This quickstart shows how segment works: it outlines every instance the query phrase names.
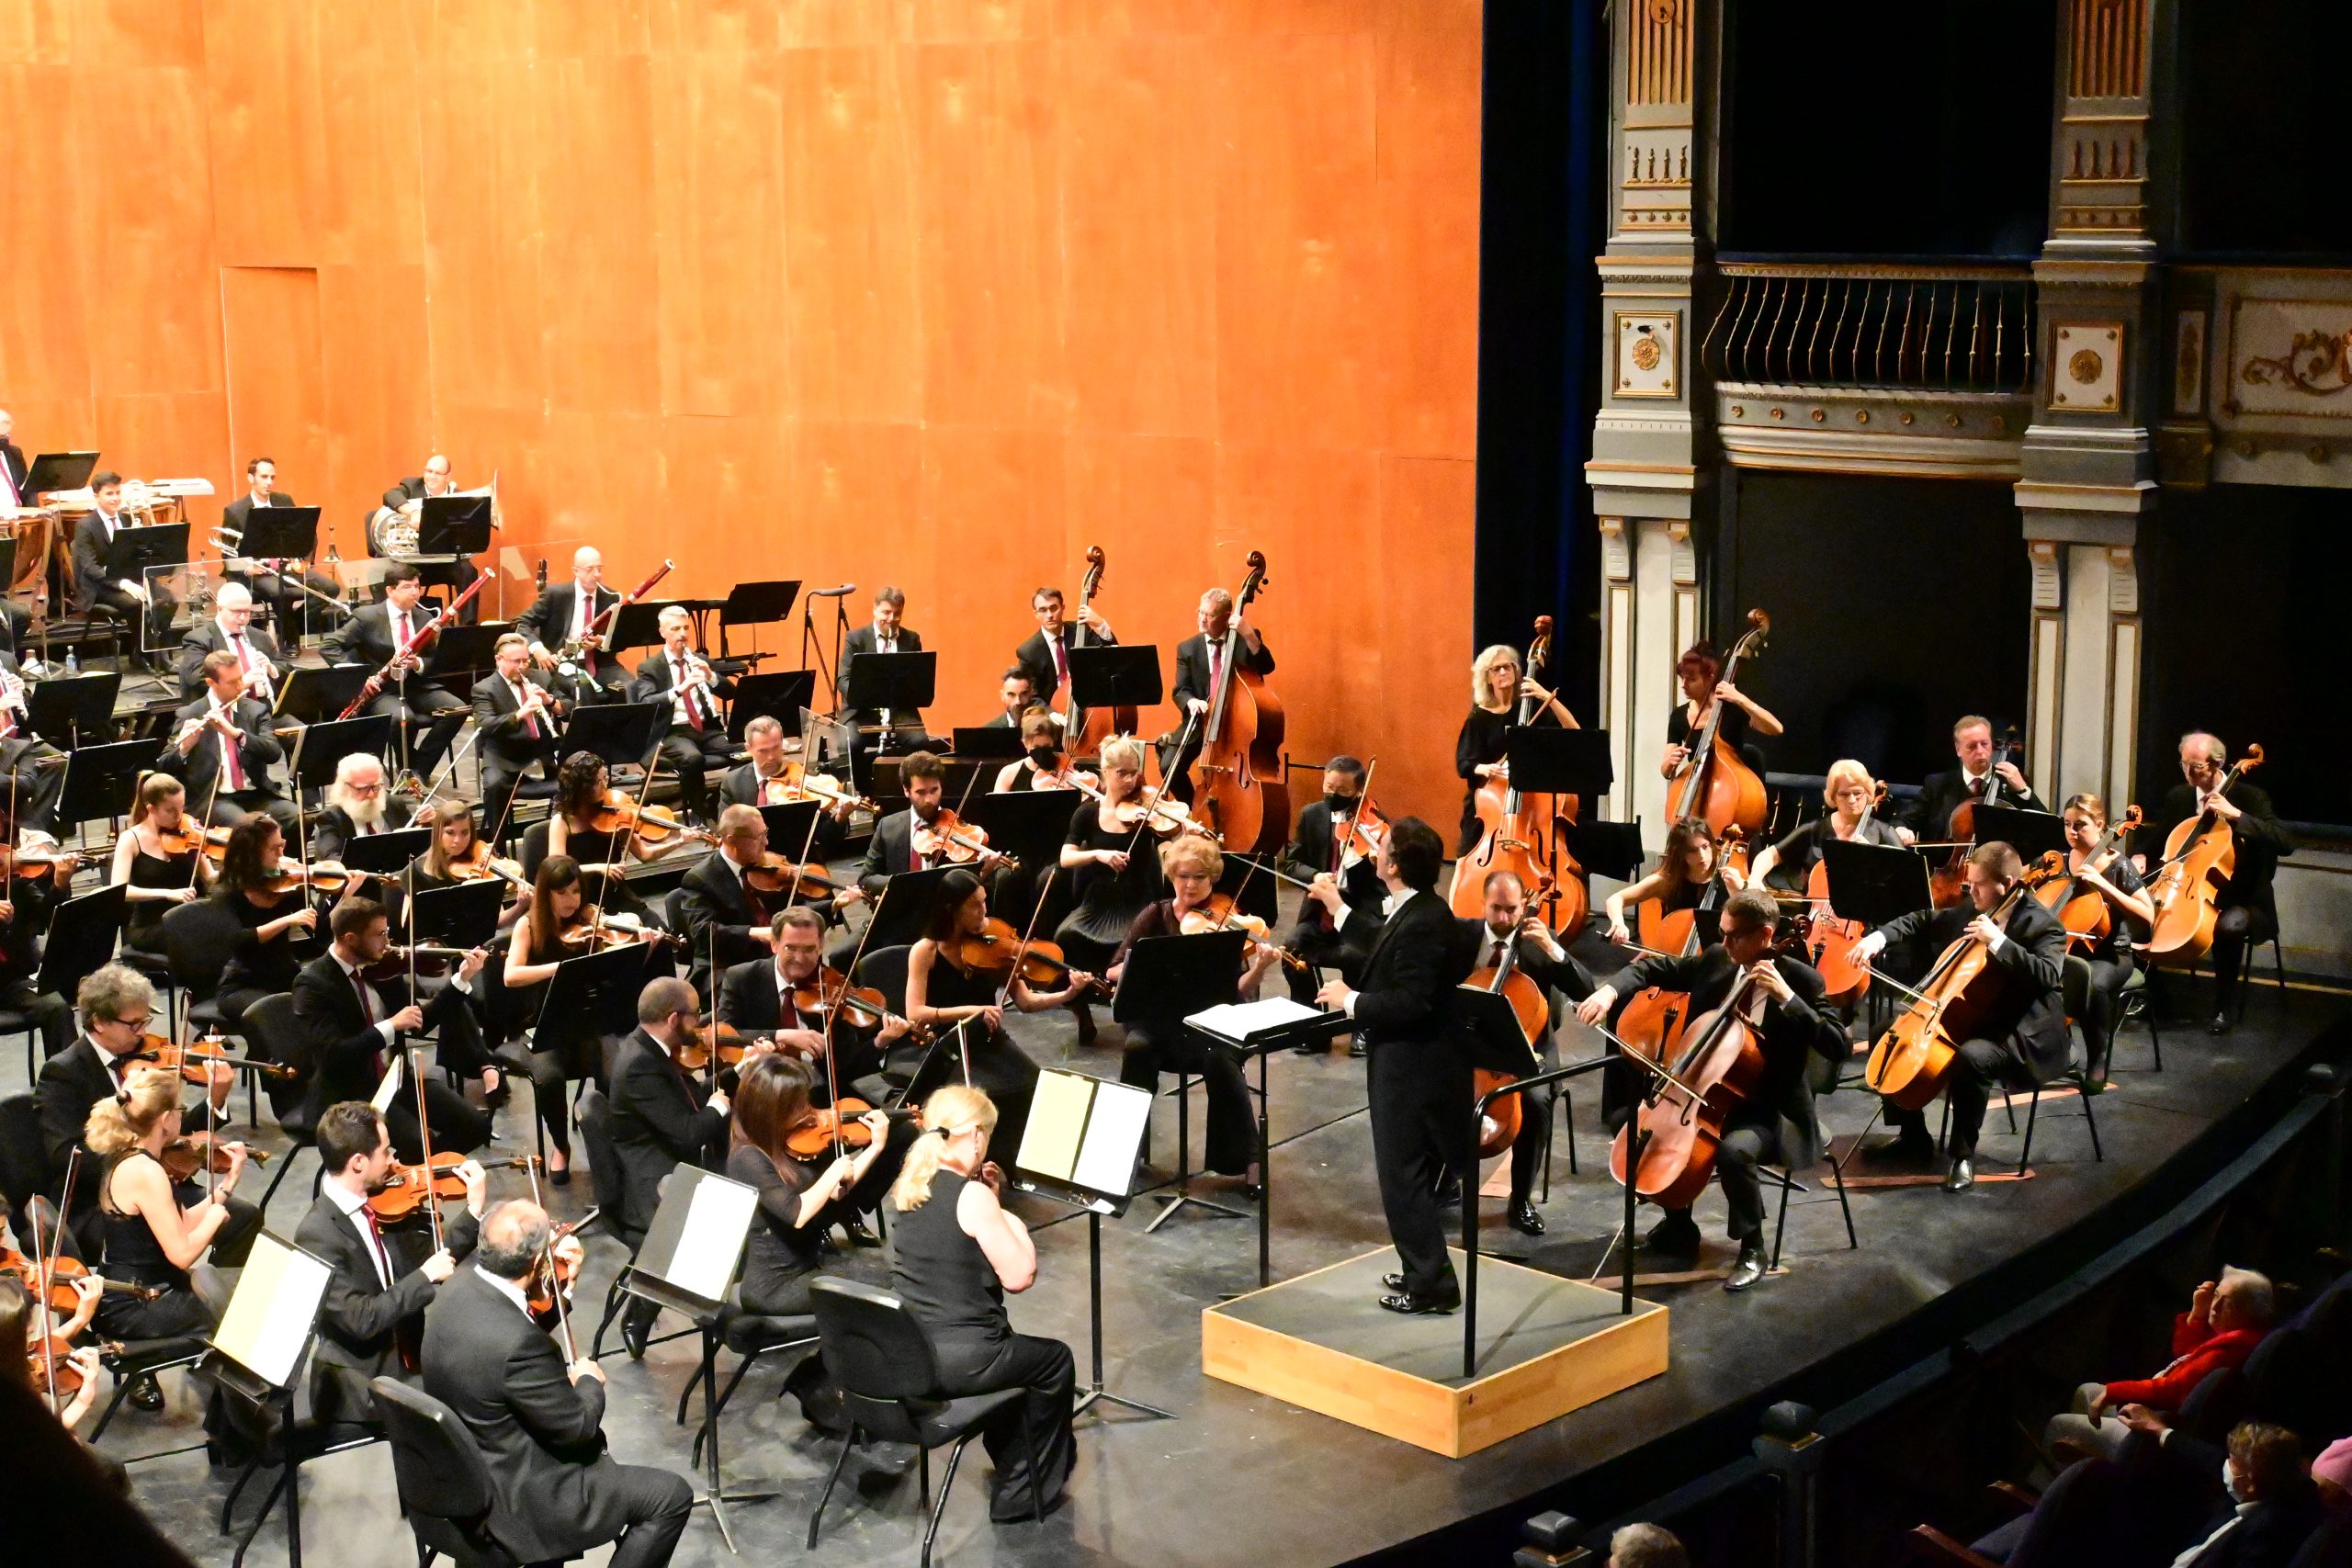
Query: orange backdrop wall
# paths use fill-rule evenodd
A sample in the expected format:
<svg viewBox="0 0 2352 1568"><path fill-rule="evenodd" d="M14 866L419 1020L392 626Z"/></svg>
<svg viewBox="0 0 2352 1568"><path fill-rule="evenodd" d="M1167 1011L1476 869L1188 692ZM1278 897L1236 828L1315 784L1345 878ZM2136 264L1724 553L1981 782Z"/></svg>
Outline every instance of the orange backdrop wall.
<svg viewBox="0 0 2352 1568"><path fill-rule="evenodd" d="M514 565L594 541L625 587L666 556L679 568L664 591L711 595L747 577L899 584L942 668L938 724L982 717L1041 581L1073 586L1087 545L1110 551L1102 608L1125 639L1174 648L1204 586L1235 583L1253 547L1272 563L1262 611L1297 758L1377 752L1387 805L1452 818L1451 737L1465 701L1474 468L1480 23L1475 0L0 0L0 111L16 144L0 206L14 243L0 308L0 394L28 450L93 445L126 473L208 476L227 502L248 455L274 456L283 489L322 506L346 555L375 494L443 449L467 486L499 469Z"/></svg>

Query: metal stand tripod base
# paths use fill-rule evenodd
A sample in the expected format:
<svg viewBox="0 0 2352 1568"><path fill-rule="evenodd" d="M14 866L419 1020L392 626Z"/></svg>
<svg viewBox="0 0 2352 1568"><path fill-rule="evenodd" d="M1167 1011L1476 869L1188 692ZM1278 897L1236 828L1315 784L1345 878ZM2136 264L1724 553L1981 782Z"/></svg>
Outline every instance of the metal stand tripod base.
<svg viewBox="0 0 2352 1568"><path fill-rule="evenodd" d="M1090 1282L1091 1354L1091 1382L1074 1404L1073 1416L1098 1403L1116 1405L1151 1418L1175 1419L1173 1413L1108 1391L1104 1386L1102 1273L1102 1214L1099 1209L1088 1209Z"/></svg>
<svg viewBox="0 0 2352 1568"><path fill-rule="evenodd" d="M1174 1413L1113 1393L1098 1386L1080 1393L1074 1405L1073 1416L1082 1414L1091 1405L1097 1403L1118 1406L1152 1418L1175 1419Z"/></svg>
<svg viewBox="0 0 2352 1568"><path fill-rule="evenodd" d="M1146 1234L1152 1234L1188 1203L1222 1216L1247 1219L1254 1217L1249 1213L1185 1192L1181 1192L1174 1196L1162 1200L1163 1205L1160 1211L1145 1227Z"/></svg>

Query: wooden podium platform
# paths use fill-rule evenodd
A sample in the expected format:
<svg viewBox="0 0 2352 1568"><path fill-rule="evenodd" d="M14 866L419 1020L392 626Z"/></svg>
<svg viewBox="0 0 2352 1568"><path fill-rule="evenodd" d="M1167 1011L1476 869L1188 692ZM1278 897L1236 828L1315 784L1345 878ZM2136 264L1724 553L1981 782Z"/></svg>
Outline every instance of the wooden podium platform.
<svg viewBox="0 0 2352 1568"><path fill-rule="evenodd" d="M1382 1274L1396 1268L1394 1252L1384 1248L1204 1310L1203 1370L1206 1374L1452 1458L1464 1457L1667 1371L1668 1359L1668 1312L1662 1305L1637 1301L1633 1315L1621 1315L1617 1292L1490 1258L1481 1259L1476 1374L1462 1378L1463 1325L1460 1315L1402 1316L1378 1308Z"/></svg>

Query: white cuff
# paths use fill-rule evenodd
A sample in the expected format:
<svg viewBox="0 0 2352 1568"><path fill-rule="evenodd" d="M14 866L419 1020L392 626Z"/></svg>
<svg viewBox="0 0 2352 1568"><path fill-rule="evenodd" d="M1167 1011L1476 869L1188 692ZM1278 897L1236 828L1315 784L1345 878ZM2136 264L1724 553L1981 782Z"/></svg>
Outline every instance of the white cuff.
<svg viewBox="0 0 2352 1568"><path fill-rule="evenodd" d="M1348 995L1344 1000L1342 1010L1351 1021L1355 1015L1355 1003L1360 993L1351 991Z"/></svg>
<svg viewBox="0 0 2352 1568"><path fill-rule="evenodd" d="M381 1032L387 1044L394 1043L396 1034L393 1021L388 1019L378 1022L373 1026Z"/></svg>
<svg viewBox="0 0 2352 1568"><path fill-rule="evenodd" d="M472 982L461 973L452 971L449 983L462 994L469 995L472 994Z"/></svg>
<svg viewBox="0 0 2352 1568"><path fill-rule="evenodd" d="M1332 913L1333 927L1335 931L1342 929L1354 910L1343 901L1339 908Z"/></svg>
<svg viewBox="0 0 2352 1568"><path fill-rule="evenodd" d="M2007 940L2003 932L1996 929L1987 942L1987 952L1996 955L2007 944Z"/></svg>

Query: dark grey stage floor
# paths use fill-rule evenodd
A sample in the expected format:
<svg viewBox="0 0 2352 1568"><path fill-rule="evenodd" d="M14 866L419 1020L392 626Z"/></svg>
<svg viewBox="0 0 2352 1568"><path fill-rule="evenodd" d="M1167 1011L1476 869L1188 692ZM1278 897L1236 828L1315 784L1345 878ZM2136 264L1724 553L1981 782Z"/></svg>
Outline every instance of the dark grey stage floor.
<svg viewBox="0 0 2352 1568"><path fill-rule="evenodd" d="M2077 1101L2047 1105L2036 1140L2037 1179L1952 1196L1928 1187L1855 1194L1860 1249L1849 1251L1834 1195L1820 1186L1791 1209L1784 1273L1741 1297L1706 1283L1645 1292L1671 1305L1672 1370L1664 1376L1458 1462L1202 1377L1198 1316L1206 1304L1255 1285L1255 1224L1189 1211L1148 1236L1149 1201L1105 1226L1106 1361L1112 1389L1175 1411L1175 1420L1081 1417L1077 1472L1065 1506L1044 1523L992 1528L985 1515L988 1466L977 1449L956 1485L938 1547L944 1563L1316 1564L1342 1562L1521 1499L1820 1368L2127 1194L2268 1081L2346 1010L2341 998L2261 990L2242 1029L2225 1039L2168 1032L2165 1072L2152 1072L2145 1032L2133 1026L2097 1108L2107 1158L2095 1164ZM1340 1049L1312 1058L1282 1054L1272 1063L1275 1277L1287 1278L1385 1245L1371 1164L1362 1066ZM781 1490L780 1499L731 1510L738 1543L752 1562L795 1555L833 1447L804 1426L793 1403L773 1399L784 1368L760 1368L736 1394L723 1433L730 1483ZM409 1568L414 1547L398 1515L386 1451L374 1446L305 1467L305 1550L333 1568ZM1571 1178L1562 1139L1541 1242L1509 1232L1491 1201L1485 1245L1544 1269L1582 1277L1593 1270L1620 1213L1597 1123L1597 1094L1579 1088L1574 1112L1583 1175ZM687 1469L689 1434L670 1419L696 1353L688 1338L656 1347L642 1364L609 1353L611 1449L624 1461ZM1026 1198L1023 1210L1041 1230L1041 1280L1012 1310L1018 1328L1067 1338L1087 1368L1086 1224ZM913 1475L845 1480L830 1510L823 1546L849 1562L912 1562L920 1538ZM213 1528L226 1482L209 1473L200 1452L133 1464L137 1501L199 1562L227 1562L231 1546ZM175 1373L163 1416L124 1411L103 1445L124 1460L198 1440L198 1393ZM1021 1037L1040 1060L1116 1073L1115 1030L1083 1053L1066 1017L1020 1018ZM696 1517L676 1561L700 1565L730 1561L707 1517ZM594 1242L578 1300L597 1303L620 1258L613 1242ZM1870 1112L1866 1097L1849 1090L1824 1103L1834 1130L1857 1132ZM1996 1109L1987 1125L1984 1168L2014 1161L2019 1143ZM269 1216L289 1232L308 1194L308 1156ZM529 1146L524 1083L500 1122L503 1142ZM254 1547L254 1562L284 1562L283 1528L273 1519ZM1436 1317L1415 1325L1433 1341L1459 1344L1459 1320ZM1698 1213L1720 1252L1721 1197L1711 1191ZM584 1178L557 1196L560 1214L588 1202ZM1170 1147L1173 1101L1162 1100L1157 1147ZM1563 1052L1580 1055L1592 1041L1571 1023Z"/></svg>

